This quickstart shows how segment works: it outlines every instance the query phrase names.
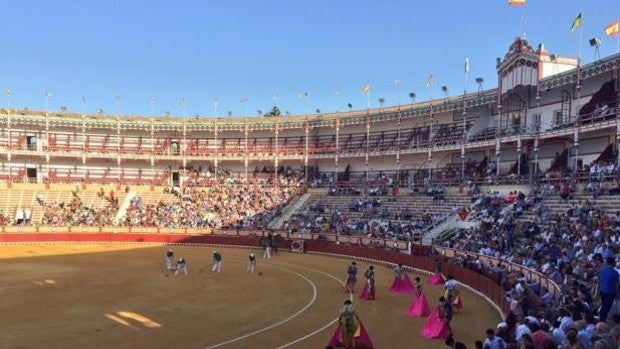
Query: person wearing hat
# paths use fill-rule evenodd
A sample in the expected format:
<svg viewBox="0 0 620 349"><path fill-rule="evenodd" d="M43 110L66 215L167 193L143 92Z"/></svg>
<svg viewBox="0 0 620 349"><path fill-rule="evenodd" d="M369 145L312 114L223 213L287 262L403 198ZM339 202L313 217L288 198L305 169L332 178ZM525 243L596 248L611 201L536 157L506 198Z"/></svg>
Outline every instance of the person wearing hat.
<svg viewBox="0 0 620 349"><path fill-rule="evenodd" d="M256 268L256 258L254 254L255 253L250 253L248 257L248 263L247 272L254 273Z"/></svg>
<svg viewBox="0 0 620 349"><path fill-rule="evenodd" d="M358 269L355 261L353 261L347 269L347 279L346 283L342 287L346 292L353 293L355 292L355 286L357 279Z"/></svg>
<svg viewBox="0 0 620 349"><path fill-rule="evenodd" d="M166 253L165 259L166 267L167 272L171 272L173 269L174 255L173 251L169 249Z"/></svg>
<svg viewBox="0 0 620 349"><path fill-rule="evenodd" d="M346 300L340 310L338 320L338 325L327 347L352 349L359 348L372 349L374 346L359 317L358 316L351 300Z"/></svg>
<svg viewBox="0 0 620 349"><path fill-rule="evenodd" d="M620 276L614 267L616 264L614 257L608 257L606 261L606 265L601 268L598 273L597 276L599 284L599 292L602 303L599 316L599 321L605 322L614 302L616 295L620 289Z"/></svg>
<svg viewBox="0 0 620 349"><path fill-rule="evenodd" d="M222 255L217 251L213 251L213 265L211 269L211 271L216 272L214 271L220 272L222 267Z"/></svg>
<svg viewBox="0 0 620 349"><path fill-rule="evenodd" d="M454 279L453 275L449 275L446 282L444 283L445 293L444 295L451 304L454 304L456 298L459 292L458 291L458 282Z"/></svg>
<svg viewBox="0 0 620 349"><path fill-rule="evenodd" d="M186 264L186 262L184 258L179 258L179 260L177 262L176 270L174 276L175 274L175 276L179 274L180 270L183 270L184 274L187 275L188 275L188 270Z"/></svg>

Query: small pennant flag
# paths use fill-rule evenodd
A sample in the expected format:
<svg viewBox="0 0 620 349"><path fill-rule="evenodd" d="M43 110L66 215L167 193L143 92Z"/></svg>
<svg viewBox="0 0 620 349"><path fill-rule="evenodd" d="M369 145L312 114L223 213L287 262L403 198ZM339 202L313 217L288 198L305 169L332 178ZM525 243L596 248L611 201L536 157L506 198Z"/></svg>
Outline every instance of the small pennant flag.
<svg viewBox="0 0 620 349"><path fill-rule="evenodd" d="M606 35L611 37L619 35L620 31L620 20L616 20L606 27L605 28L605 33Z"/></svg>
<svg viewBox="0 0 620 349"><path fill-rule="evenodd" d="M366 85L362 87L362 93L365 94L369 93L371 91L371 87L370 85Z"/></svg>
<svg viewBox="0 0 620 349"><path fill-rule="evenodd" d="M426 87L428 87L432 86L433 82L433 78L434 78L433 74L430 74L426 80Z"/></svg>
<svg viewBox="0 0 620 349"><path fill-rule="evenodd" d="M179 100L179 105L183 106L185 103L185 98L183 97L182 96Z"/></svg>
<svg viewBox="0 0 620 349"><path fill-rule="evenodd" d="M508 4L510 5L517 6L522 6L526 4L526 0L508 0Z"/></svg>
<svg viewBox="0 0 620 349"><path fill-rule="evenodd" d="M9 86L8 88L7 86L6 91L6 95L9 96L10 96L12 92Z"/></svg>
<svg viewBox="0 0 620 349"><path fill-rule="evenodd" d="M582 13L580 12L578 16L574 19L570 29L572 33L576 28L577 28L581 26L582 22Z"/></svg>
<svg viewBox="0 0 620 349"><path fill-rule="evenodd" d="M396 79L395 78L394 83L396 86L400 86L402 84L402 80L400 79Z"/></svg>
<svg viewBox="0 0 620 349"><path fill-rule="evenodd" d="M247 97L244 97L240 98L239 102L241 103L245 103L248 102L248 98Z"/></svg>
<svg viewBox="0 0 620 349"><path fill-rule="evenodd" d="M303 97L307 97L309 95L308 92L302 92L297 95L301 98Z"/></svg>
<svg viewBox="0 0 620 349"><path fill-rule="evenodd" d="M464 70L466 74L469 72L469 57L466 57L465 60L464 66Z"/></svg>

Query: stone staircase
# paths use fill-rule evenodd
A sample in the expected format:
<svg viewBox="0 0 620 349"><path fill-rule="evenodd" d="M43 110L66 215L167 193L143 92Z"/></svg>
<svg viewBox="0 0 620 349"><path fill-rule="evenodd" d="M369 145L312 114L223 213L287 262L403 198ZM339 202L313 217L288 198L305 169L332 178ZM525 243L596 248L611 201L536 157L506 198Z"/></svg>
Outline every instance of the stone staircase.
<svg viewBox="0 0 620 349"><path fill-rule="evenodd" d="M306 193L301 196L295 197L285 208L280 216L273 220L268 224L268 229L279 229L283 226L284 222L288 220L292 215L303 207L304 207L312 195L310 193Z"/></svg>
<svg viewBox="0 0 620 349"><path fill-rule="evenodd" d="M118 211L113 221L113 222L115 226L119 224L125 217L130 204L132 199L136 196L136 192L132 191L131 191L124 197L123 201L119 207Z"/></svg>
<svg viewBox="0 0 620 349"><path fill-rule="evenodd" d="M595 199L590 195L585 194L574 194L569 200L565 201L558 196L548 196L543 198L543 206L552 214L566 214L568 210L575 204L586 201L594 202L598 208L600 208L602 212L612 215L620 210L620 196L608 195L600 196Z"/></svg>
<svg viewBox="0 0 620 349"><path fill-rule="evenodd" d="M456 235L460 229L467 229L474 228L480 225L480 222L467 220L463 221L458 214L452 214L444 221L434 226L422 236L422 244L429 245L435 244L449 239Z"/></svg>
<svg viewBox="0 0 620 349"><path fill-rule="evenodd" d="M311 199L308 203L308 206L313 206L320 203L331 210L342 212L354 222L364 219L380 218L380 214L386 207L390 217L385 219L395 223L399 221L393 216L397 213L405 209L409 209L412 213L414 218L421 218L427 212L442 215L450 215L454 206L461 207L468 207L471 203L470 198L463 195L446 195L446 200L442 203L434 202L432 197L427 196L423 194L416 194L412 196L402 195L396 197L396 201L390 201L391 197L385 196L374 197L374 196L368 198L371 199L376 198L381 200L381 207L377 208L377 214L374 216L369 216L362 212L352 212L348 209L352 200L359 200L362 196L337 196L313 195ZM306 212L312 219L316 217L316 213L310 212Z"/></svg>

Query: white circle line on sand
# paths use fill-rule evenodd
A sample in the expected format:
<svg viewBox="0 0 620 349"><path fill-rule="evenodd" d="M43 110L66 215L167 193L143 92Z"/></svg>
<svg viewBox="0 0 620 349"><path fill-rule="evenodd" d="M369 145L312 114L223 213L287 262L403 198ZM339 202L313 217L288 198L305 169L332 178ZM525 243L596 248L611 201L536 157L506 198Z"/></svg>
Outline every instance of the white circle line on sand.
<svg viewBox="0 0 620 349"><path fill-rule="evenodd" d="M234 343L247 338L261 333L282 325L290 321L306 311L309 307L313 305L317 298L317 288L313 281L301 274L296 272L290 272L300 277L310 284L313 290L313 295L310 301L301 309L292 315L287 318L265 327L247 334L213 345L206 347L206 349L211 349L221 347L228 344Z"/></svg>
<svg viewBox="0 0 620 349"><path fill-rule="evenodd" d="M307 334L292 341L277 347L277 349L281 349L286 348L305 340L323 331L332 326L337 322L339 318L337 317L326 324L312 332ZM345 284L343 280L339 279L331 274L325 272L317 269L299 266L293 266L298 268L319 273L324 275L335 280L339 283ZM273 264L286 265L291 265L287 263L276 262ZM351 299L352 301L352 296L350 293Z"/></svg>

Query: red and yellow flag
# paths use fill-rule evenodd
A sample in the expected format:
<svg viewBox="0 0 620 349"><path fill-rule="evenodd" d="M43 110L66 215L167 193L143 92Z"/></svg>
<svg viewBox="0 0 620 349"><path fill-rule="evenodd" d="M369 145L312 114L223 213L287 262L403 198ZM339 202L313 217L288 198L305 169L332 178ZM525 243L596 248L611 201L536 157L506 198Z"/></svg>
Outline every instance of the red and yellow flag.
<svg viewBox="0 0 620 349"><path fill-rule="evenodd" d="M517 6L521 6L526 4L526 0L508 0L508 4L511 5Z"/></svg>
<svg viewBox="0 0 620 349"><path fill-rule="evenodd" d="M608 36L612 37L618 35L620 32L620 20L616 20L606 27L605 28L605 34Z"/></svg>

